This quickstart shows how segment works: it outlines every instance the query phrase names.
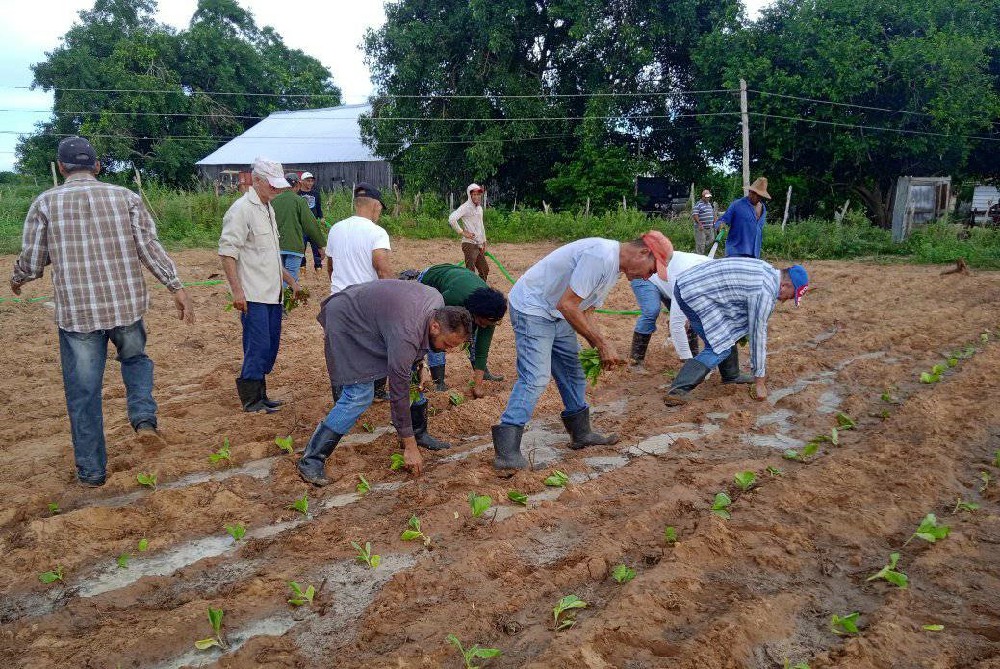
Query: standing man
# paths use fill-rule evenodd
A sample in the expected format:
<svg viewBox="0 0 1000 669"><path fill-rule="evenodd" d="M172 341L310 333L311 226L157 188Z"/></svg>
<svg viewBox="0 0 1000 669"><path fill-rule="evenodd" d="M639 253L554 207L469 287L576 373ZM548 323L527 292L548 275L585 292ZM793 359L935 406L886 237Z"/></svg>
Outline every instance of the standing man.
<svg viewBox="0 0 1000 669"><path fill-rule="evenodd" d="M477 184L473 183L467 187L468 199L449 216L449 225L461 236L463 252L467 269L477 271L483 280L488 279L489 267L485 256L486 248L486 241L482 200L484 193L483 188Z"/></svg>
<svg viewBox="0 0 1000 669"><path fill-rule="evenodd" d="M726 257L760 258L761 254L763 228L766 222L766 207L763 201L772 199L767 190L767 179L761 176L749 188L747 196L732 203L727 210L715 223L716 229L727 224L729 228L726 244Z"/></svg>
<svg viewBox="0 0 1000 669"><path fill-rule="evenodd" d="M15 263L9 288L18 296L25 283L42 277L45 266L52 264L56 324L59 330L60 357L78 481L85 487L100 487L106 482L106 451L102 407L102 389L108 342L115 344L126 393L129 422L141 440L157 439L157 405L152 396L154 363L145 354L146 333L143 318L150 302L142 272L144 266L172 293L179 318L192 325L194 321L193 306L183 288L175 266L159 242L154 221L145 208L139 195L125 188L97 181L101 166L89 141L76 136L63 139L58 146L58 168L66 182L39 195L29 208L23 230L22 249Z"/></svg>
<svg viewBox="0 0 1000 669"><path fill-rule="evenodd" d="M410 403L412 367L429 351L443 352L459 346L468 339L472 330L472 320L465 308L445 306L441 293L429 287L412 281L386 280L351 286L324 300L318 319L325 331L325 353L331 384L342 388L341 397L315 430L297 466L302 479L320 487L329 483L324 471L325 462L341 439L354 425L374 399L374 379L388 377L392 421L403 450L405 465L418 476L422 466L422 457L417 446L427 428L426 409L416 412Z"/></svg>
<svg viewBox="0 0 1000 669"><path fill-rule="evenodd" d="M252 182L246 193L231 206L224 216L219 246L219 253L233 298L233 306L240 312L244 358L241 373L236 382L239 397L245 412L274 412L283 403L267 398L266 375L272 371L279 350L282 316L282 278L298 295L299 289L297 281L281 264L279 234L272 202L282 188L291 187L284 177L281 164L264 158L256 158L252 170Z"/></svg>
<svg viewBox="0 0 1000 669"><path fill-rule="evenodd" d="M292 186L274 197L271 203L278 228L282 265L295 279L299 280L299 272L305 257L305 239L319 245L321 256L327 242L326 234L322 230L304 198L298 196L297 191L299 180L296 174L291 172L284 175L286 181Z"/></svg>
<svg viewBox="0 0 1000 669"><path fill-rule="evenodd" d="M572 439L570 448L617 443L617 435L602 435L591 430L589 409L585 395L585 378L578 355L580 346L576 335L584 337L599 353L603 365L606 369L623 363L612 343L604 337L593 315L594 309L602 305L621 271L630 279L647 278L656 272L666 279L666 268L673 251L670 241L658 231L651 231L638 239L625 243L599 238L586 238L560 247L533 266L516 282L509 295L512 327L515 333L518 377L499 423L491 428L496 456L494 466L498 469L524 469L529 465L519 450L523 431L550 379L554 377L564 405L562 420Z"/></svg>
<svg viewBox="0 0 1000 669"><path fill-rule="evenodd" d="M808 276L803 267L796 265L780 271L760 259L726 258L699 265L684 272L677 280L674 293L674 305L684 312L694 330L706 344L703 351L685 363L675 378L665 398L666 405L677 406L687 403L691 391L704 380L712 368L717 366L724 384L755 384L755 399L764 400L767 396L766 380L767 324L777 302L794 298L796 307L808 287ZM740 372L737 342L744 337L748 337L753 377Z"/></svg>
<svg viewBox="0 0 1000 669"><path fill-rule="evenodd" d="M325 223L322 209L320 192L314 189L316 179L311 172L303 172L299 181L298 195L304 199L314 217L319 223L321 227L325 227ZM314 265L314 271L319 272L323 265L322 261L323 255L321 251L323 245L315 238L304 234L303 243L311 246ZM304 255L301 262L302 268L307 264Z"/></svg>
<svg viewBox="0 0 1000 669"><path fill-rule="evenodd" d="M672 344L680 360L684 361L698 353L698 336L687 326L687 318L679 308L672 304L672 297L676 279L686 270L709 260L705 255L674 251L667 267L667 281L654 274L647 280L637 279L630 282L640 307L641 314L637 321L632 341L630 370L640 373L646 373L643 364L651 336L656 331L656 323L662 303L669 311L669 328Z"/></svg>
<svg viewBox="0 0 1000 669"><path fill-rule="evenodd" d="M704 255L713 243L715 223L717 219L716 210L711 200L712 195L709 189L702 190L701 198L694 206L692 212L694 223L695 246L697 255Z"/></svg>

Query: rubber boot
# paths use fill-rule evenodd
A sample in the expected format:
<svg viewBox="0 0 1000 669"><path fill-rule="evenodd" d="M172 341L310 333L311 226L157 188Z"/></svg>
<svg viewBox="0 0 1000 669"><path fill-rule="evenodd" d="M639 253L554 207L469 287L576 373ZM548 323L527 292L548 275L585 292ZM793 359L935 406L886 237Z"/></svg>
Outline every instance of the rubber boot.
<svg viewBox="0 0 1000 669"><path fill-rule="evenodd" d="M272 413L278 411L278 409L270 406L263 402L263 380L244 379L238 378L236 382L237 389L244 411L252 413L261 412Z"/></svg>
<svg viewBox="0 0 1000 669"><path fill-rule="evenodd" d="M270 399L267 395L266 380L266 376L262 381L262 402L269 407L276 408L284 405L284 402L280 400L274 400Z"/></svg>
<svg viewBox="0 0 1000 669"><path fill-rule="evenodd" d="M652 334L644 334L637 332L633 332L630 356L630 371L638 373L646 373L643 364Z"/></svg>
<svg viewBox="0 0 1000 669"><path fill-rule="evenodd" d="M612 445L618 442L619 438L616 433L605 435L593 432L591 428L589 406L562 418L563 424L571 436L570 448L576 450L590 446L607 445Z"/></svg>
<svg viewBox="0 0 1000 669"><path fill-rule="evenodd" d="M694 330L690 326L690 324L686 324L686 330L688 342L692 357L698 355L700 351L700 339Z"/></svg>
<svg viewBox="0 0 1000 669"><path fill-rule="evenodd" d="M387 378L382 378L380 379L376 379L374 383L374 401L379 402L388 401L389 397L386 388Z"/></svg>
<svg viewBox="0 0 1000 669"><path fill-rule="evenodd" d="M492 425L492 436L495 453L494 468L499 470L518 469L527 469L529 465L521 452L521 442L524 430L524 426L504 424Z"/></svg>
<svg viewBox="0 0 1000 669"><path fill-rule="evenodd" d="M495 375L490 372L488 367L484 369L484 373L483 377L484 381L499 382L504 381L505 377L502 375Z"/></svg>
<svg viewBox="0 0 1000 669"><path fill-rule="evenodd" d="M755 379L752 375L740 372L739 362L738 345L733 345L731 352L718 366L723 385L724 384L749 384L754 383Z"/></svg>
<svg viewBox="0 0 1000 669"><path fill-rule="evenodd" d="M434 385L434 390L440 392L446 391L448 387L445 380L445 373L446 369L445 365L441 365L437 366L430 366L429 369Z"/></svg>
<svg viewBox="0 0 1000 669"><path fill-rule="evenodd" d="M304 481L320 487L328 485L330 481L325 477L325 463L343 436L329 429L322 421L317 427L308 444L303 455L296 464L300 476Z"/></svg>
<svg viewBox="0 0 1000 669"><path fill-rule="evenodd" d="M427 416L429 404L426 401L422 403L410 406L411 421L417 445L428 450L436 451L441 450L446 450L451 448L451 444L437 439L427 433Z"/></svg>
<svg viewBox="0 0 1000 669"><path fill-rule="evenodd" d="M665 397L665 403L669 406L680 406L688 401L690 392L705 379L710 369L699 361L693 358L686 361L674 379Z"/></svg>

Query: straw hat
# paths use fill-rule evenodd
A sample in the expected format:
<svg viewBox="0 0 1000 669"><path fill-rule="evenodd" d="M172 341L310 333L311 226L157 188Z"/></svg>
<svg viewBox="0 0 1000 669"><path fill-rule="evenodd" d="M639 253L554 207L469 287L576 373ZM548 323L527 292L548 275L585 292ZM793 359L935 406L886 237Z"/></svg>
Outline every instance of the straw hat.
<svg viewBox="0 0 1000 669"><path fill-rule="evenodd" d="M753 182L749 187L749 191L753 191L764 199L770 200L772 198L767 191L768 182L766 177L760 177Z"/></svg>

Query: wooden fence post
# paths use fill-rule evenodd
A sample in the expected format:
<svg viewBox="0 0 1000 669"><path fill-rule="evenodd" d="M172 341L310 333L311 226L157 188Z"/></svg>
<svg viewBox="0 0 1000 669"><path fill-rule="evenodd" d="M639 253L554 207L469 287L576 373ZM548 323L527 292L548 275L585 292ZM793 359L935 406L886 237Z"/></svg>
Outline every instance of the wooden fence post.
<svg viewBox="0 0 1000 669"><path fill-rule="evenodd" d="M782 225L782 231L784 231L787 223L789 212L789 208L792 191L792 186L790 185L787 190L786 201L783 218Z"/></svg>

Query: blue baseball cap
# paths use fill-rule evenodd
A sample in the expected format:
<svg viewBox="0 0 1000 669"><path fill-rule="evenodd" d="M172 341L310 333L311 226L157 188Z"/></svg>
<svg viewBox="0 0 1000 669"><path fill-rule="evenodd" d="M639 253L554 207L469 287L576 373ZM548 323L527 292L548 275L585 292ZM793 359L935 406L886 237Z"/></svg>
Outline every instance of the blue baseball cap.
<svg viewBox="0 0 1000 669"><path fill-rule="evenodd" d="M794 265L786 269L794 287L794 302L797 307L801 298L808 289L808 276L806 270L800 265Z"/></svg>

